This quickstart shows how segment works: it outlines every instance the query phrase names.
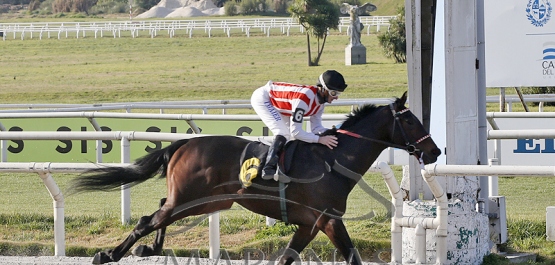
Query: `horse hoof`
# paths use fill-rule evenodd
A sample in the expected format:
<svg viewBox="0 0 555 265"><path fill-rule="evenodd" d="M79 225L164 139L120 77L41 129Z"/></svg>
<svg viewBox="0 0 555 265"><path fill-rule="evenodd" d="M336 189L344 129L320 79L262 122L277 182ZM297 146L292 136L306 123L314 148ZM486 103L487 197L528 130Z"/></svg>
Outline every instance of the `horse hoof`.
<svg viewBox="0 0 555 265"><path fill-rule="evenodd" d="M145 245L139 245L139 246L133 249L132 251L132 255L140 257L144 257L145 256L144 254L146 247Z"/></svg>
<svg viewBox="0 0 555 265"><path fill-rule="evenodd" d="M140 245L131 251L134 256L143 257L145 257L152 256L156 254L162 254L160 253L155 253L154 249L152 247L144 245Z"/></svg>
<svg viewBox="0 0 555 265"><path fill-rule="evenodd" d="M92 264L102 264L106 263L111 262L113 261L109 255L108 255L104 252L97 252L93 258Z"/></svg>

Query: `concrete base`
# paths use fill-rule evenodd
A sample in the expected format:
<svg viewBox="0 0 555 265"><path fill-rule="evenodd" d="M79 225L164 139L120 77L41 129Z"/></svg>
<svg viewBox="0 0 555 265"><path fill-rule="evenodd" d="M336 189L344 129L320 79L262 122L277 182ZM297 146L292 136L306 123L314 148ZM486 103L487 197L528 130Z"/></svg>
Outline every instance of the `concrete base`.
<svg viewBox="0 0 555 265"><path fill-rule="evenodd" d="M365 46L361 45L354 46L348 45L345 49L345 65L366 64L366 50Z"/></svg>
<svg viewBox="0 0 555 265"><path fill-rule="evenodd" d="M469 265L480 265L485 255L489 254L488 219L486 215L475 212L471 204L457 200L449 202L447 250L447 263L444 265L456 265L460 264ZM435 217L436 213L436 207L435 202L418 200L410 202L404 202L403 215L414 217ZM415 228L403 228L402 257L402 264L415 264L416 258L416 253ZM436 250L435 229L426 229L426 259L425 264L435 264L436 256Z"/></svg>
<svg viewBox="0 0 555 265"><path fill-rule="evenodd" d="M555 206L550 206L546 208L546 230L547 240L554 241L555 241Z"/></svg>

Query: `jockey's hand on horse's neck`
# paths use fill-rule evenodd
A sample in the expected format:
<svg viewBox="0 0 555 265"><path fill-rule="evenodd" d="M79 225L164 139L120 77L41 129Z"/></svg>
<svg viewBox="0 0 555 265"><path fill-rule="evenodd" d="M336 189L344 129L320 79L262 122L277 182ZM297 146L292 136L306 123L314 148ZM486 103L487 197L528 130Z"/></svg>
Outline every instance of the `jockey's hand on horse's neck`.
<svg viewBox="0 0 555 265"><path fill-rule="evenodd" d="M337 137L333 135L326 135L324 136L320 136L318 142L319 143L326 146L331 149L332 149L335 147L337 147L338 141L337 142Z"/></svg>

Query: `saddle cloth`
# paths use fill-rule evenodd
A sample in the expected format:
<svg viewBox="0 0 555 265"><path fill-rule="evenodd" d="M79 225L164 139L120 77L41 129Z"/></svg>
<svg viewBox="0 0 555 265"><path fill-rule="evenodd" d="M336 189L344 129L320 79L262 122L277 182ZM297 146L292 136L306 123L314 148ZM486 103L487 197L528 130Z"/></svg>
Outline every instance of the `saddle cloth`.
<svg viewBox="0 0 555 265"><path fill-rule="evenodd" d="M240 160L241 170L239 175L239 179L244 187L248 187L251 186L253 179L261 175L262 169L265 164L269 146L261 142L256 141L254 142L250 142L244 149L241 155ZM280 153L280 158L277 166L280 168L281 172L286 174L291 166L294 152L299 141L288 141Z"/></svg>

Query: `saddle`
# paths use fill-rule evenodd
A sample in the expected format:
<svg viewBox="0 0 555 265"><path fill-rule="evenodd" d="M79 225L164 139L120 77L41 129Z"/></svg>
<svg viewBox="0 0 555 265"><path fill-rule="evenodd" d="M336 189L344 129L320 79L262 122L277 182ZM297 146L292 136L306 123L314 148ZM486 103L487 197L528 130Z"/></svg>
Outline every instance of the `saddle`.
<svg viewBox="0 0 555 265"><path fill-rule="evenodd" d="M252 184L252 180L261 175L263 166L265 165L269 146L261 142L255 141L257 142L250 142L244 149L240 158L241 170L239 176L239 178L244 188L248 187ZM296 140L287 142L280 153L278 165L278 169L282 174L287 174L292 164L295 150L298 145L299 141Z"/></svg>

